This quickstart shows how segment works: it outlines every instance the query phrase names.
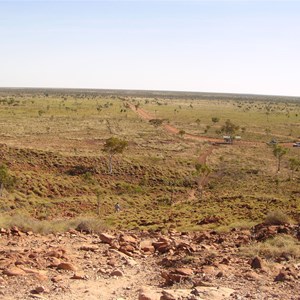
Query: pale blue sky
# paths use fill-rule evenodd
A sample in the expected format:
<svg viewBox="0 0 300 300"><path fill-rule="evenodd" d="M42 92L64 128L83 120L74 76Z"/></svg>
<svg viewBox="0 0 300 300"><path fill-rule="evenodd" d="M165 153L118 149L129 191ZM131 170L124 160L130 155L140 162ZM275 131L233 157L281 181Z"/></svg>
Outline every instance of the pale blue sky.
<svg viewBox="0 0 300 300"><path fill-rule="evenodd" d="M290 95L300 96L300 2L294 1L163 1L0 1L0 87L53 87L172 90Z"/></svg>

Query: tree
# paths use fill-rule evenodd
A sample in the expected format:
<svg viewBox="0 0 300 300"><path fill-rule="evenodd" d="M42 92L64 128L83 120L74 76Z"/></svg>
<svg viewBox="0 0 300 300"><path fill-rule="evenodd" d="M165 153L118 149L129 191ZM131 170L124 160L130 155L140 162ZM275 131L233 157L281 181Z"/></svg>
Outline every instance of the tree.
<svg viewBox="0 0 300 300"><path fill-rule="evenodd" d="M9 173L8 169L6 165L2 164L1 166L0 164L0 198L2 195L3 189L6 188L12 188L14 185L16 181L15 177L11 176Z"/></svg>
<svg viewBox="0 0 300 300"><path fill-rule="evenodd" d="M115 137L110 137L112 138L107 139L104 145L103 150L104 152L108 153L109 157L109 161L108 165L109 173L112 174L112 160L114 155L118 154L122 154L124 150L127 146L128 145L127 141L119 139Z"/></svg>
<svg viewBox="0 0 300 300"><path fill-rule="evenodd" d="M233 136L231 135L234 135L237 130L239 130L239 126L234 124L235 123L232 123L230 119L227 119L224 125L221 127L220 132L223 133Z"/></svg>
<svg viewBox="0 0 300 300"><path fill-rule="evenodd" d="M281 164L282 157L286 154L287 154L288 150L288 149L277 144L276 144L274 145L273 146L273 154L277 159L277 172L280 172Z"/></svg>

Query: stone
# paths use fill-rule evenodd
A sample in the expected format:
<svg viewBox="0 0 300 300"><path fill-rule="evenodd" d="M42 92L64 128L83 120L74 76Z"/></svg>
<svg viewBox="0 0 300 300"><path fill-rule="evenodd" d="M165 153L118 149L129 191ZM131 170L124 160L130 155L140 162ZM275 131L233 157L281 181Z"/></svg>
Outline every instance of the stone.
<svg viewBox="0 0 300 300"><path fill-rule="evenodd" d="M175 296L170 292L168 292L164 290L163 292L162 290L162 295L160 299L161 300L176 300Z"/></svg>
<svg viewBox="0 0 300 300"><path fill-rule="evenodd" d="M177 273L185 276L189 276L193 274L194 273L192 269L188 268L177 268L176 270L175 268L175 273Z"/></svg>
<svg viewBox="0 0 300 300"><path fill-rule="evenodd" d="M136 238L132 237L134 236L128 235L123 235L120 237L120 241L123 242L127 243L136 244L137 242Z"/></svg>
<svg viewBox="0 0 300 300"><path fill-rule="evenodd" d="M63 280L63 277L60 275L56 275L52 277L51 280L52 282L57 283Z"/></svg>
<svg viewBox="0 0 300 300"><path fill-rule="evenodd" d="M132 245L128 244L126 245L124 245L119 248L119 251L124 252L122 253L128 254L128 252L132 252L131 253L135 251L135 249Z"/></svg>
<svg viewBox="0 0 300 300"><path fill-rule="evenodd" d="M110 235L105 233L101 233L99 234L100 240L104 243L110 244L115 240L115 236Z"/></svg>
<svg viewBox="0 0 300 300"><path fill-rule="evenodd" d="M60 263L57 267L58 270L63 270L76 271L76 267L70 263L62 262L64 263Z"/></svg>
<svg viewBox="0 0 300 300"><path fill-rule="evenodd" d="M74 274L71 278L72 279L81 280L85 280L86 278L85 274L82 272L78 272Z"/></svg>
<svg viewBox="0 0 300 300"><path fill-rule="evenodd" d="M80 247L79 250L87 251L91 251L94 252L98 250L100 248L96 245L84 245Z"/></svg>
<svg viewBox="0 0 300 300"><path fill-rule="evenodd" d="M150 240L145 240L141 242L140 243L140 249L145 252L154 253L155 251L155 249L153 245L152 246L152 241Z"/></svg>
<svg viewBox="0 0 300 300"><path fill-rule="evenodd" d="M9 276L22 276L26 275L26 272L21 269L17 267L11 267L3 270L3 274Z"/></svg>
<svg viewBox="0 0 300 300"><path fill-rule="evenodd" d="M30 292L33 294L40 294L48 292L43 286L39 286L37 287L33 290Z"/></svg>
<svg viewBox="0 0 300 300"><path fill-rule="evenodd" d="M170 248L170 244L167 242L161 241L163 242L153 242L153 245L155 249L156 250L161 253L163 253L167 252Z"/></svg>
<svg viewBox="0 0 300 300"><path fill-rule="evenodd" d="M142 288L139 292L138 300L159 300L161 295L161 294L155 291L151 290L147 288Z"/></svg>
<svg viewBox="0 0 300 300"><path fill-rule="evenodd" d="M110 276L115 276L120 277L124 276L123 272L122 271L117 269L117 270L112 271L110 274Z"/></svg>

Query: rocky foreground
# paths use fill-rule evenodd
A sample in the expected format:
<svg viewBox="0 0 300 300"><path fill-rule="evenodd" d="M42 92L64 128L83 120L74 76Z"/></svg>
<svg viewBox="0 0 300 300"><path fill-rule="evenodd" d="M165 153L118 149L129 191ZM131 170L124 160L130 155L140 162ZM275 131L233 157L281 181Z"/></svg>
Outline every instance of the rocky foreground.
<svg viewBox="0 0 300 300"><path fill-rule="evenodd" d="M241 248L281 233L289 234L299 238L299 228L295 226L272 226L258 225L252 230L233 230L229 233L220 234L214 231L197 233L181 233L174 231L167 234L144 232L115 232L96 234L71 230L67 233L42 236L31 232L23 232L16 227L9 229L0 229L0 299L59 299L63 300L90 299L137 299L141 300L206 299L300 299L300 264L285 255L271 262L259 257L247 258L241 255Z"/></svg>

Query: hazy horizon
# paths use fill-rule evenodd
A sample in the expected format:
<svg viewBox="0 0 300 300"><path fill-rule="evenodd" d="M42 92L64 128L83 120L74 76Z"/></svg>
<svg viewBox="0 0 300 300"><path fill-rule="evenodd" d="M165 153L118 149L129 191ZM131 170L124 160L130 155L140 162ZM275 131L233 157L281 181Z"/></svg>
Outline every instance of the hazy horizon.
<svg viewBox="0 0 300 300"><path fill-rule="evenodd" d="M3 41L0 52L0 86L11 88L26 88L103 89L219 93L289 96L300 97L300 87L297 76L300 65L299 55L300 51L300 3L295 1L221 1L12 1L0 2L0 37Z"/></svg>

